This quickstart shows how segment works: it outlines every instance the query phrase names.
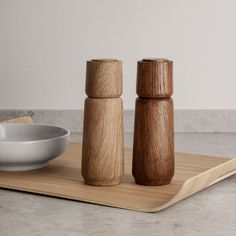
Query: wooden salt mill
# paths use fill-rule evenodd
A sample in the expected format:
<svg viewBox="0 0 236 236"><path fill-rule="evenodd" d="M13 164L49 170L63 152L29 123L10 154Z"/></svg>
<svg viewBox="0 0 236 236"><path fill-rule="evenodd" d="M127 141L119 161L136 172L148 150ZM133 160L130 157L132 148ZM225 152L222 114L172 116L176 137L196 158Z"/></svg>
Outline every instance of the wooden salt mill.
<svg viewBox="0 0 236 236"><path fill-rule="evenodd" d="M122 93L122 62L114 59L99 59L95 60L87 61L86 80L86 93L88 97L85 101L84 112L83 144L82 149L82 175L86 184L98 186L109 186L119 184L124 174L124 155L123 132L123 103L120 97Z"/></svg>
<svg viewBox="0 0 236 236"><path fill-rule="evenodd" d="M174 173L174 120L173 101L171 97L173 93L172 61L165 59L144 59L138 62L137 75L137 83L136 92L139 97L136 99L135 116L134 138L133 149L133 159L132 172L137 184L146 185L165 185L170 183Z"/></svg>

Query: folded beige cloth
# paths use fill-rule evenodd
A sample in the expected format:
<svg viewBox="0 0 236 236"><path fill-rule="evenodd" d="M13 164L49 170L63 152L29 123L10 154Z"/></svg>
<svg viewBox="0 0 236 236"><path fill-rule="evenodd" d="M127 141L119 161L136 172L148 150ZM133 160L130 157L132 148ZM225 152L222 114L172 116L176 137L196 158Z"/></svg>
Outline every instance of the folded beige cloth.
<svg viewBox="0 0 236 236"><path fill-rule="evenodd" d="M28 124L33 123L33 121L31 117L29 116L23 116L25 117L20 117L4 121L0 122L1 124L10 123L23 123Z"/></svg>

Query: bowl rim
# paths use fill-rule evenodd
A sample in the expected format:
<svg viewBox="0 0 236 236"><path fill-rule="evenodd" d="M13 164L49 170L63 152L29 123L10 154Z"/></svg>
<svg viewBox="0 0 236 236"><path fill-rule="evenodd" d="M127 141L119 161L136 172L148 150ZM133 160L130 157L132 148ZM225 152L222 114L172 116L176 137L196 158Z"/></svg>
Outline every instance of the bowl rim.
<svg viewBox="0 0 236 236"><path fill-rule="evenodd" d="M18 144L27 143L32 143L45 142L58 139L64 138L68 136L70 136L71 133L69 129L65 128L66 127L58 126L54 125L37 123L38 124L31 123L33 124L21 123L2 123L1 125L0 123L0 127L3 126L46 126L55 128L59 128L65 130L66 132L66 134L59 136L51 138L45 139L32 140L24 141L0 141L0 144L5 144L20 143Z"/></svg>

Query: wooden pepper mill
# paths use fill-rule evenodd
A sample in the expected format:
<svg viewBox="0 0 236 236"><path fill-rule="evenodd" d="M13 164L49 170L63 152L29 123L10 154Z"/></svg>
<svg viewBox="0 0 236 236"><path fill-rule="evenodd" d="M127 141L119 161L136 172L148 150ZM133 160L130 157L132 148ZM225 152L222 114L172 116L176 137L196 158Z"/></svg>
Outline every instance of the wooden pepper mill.
<svg viewBox="0 0 236 236"><path fill-rule="evenodd" d="M138 62L137 77L137 84L136 91L139 98L136 99L134 136L133 151L133 159L132 172L137 184L146 185L165 185L170 183L174 173L174 123L173 119L174 115L173 106L173 101L171 97L173 93L172 61L165 59L144 59Z"/></svg>
<svg viewBox="0 0 236 236"><path fill-rule="evenodd" d="M124 155L123 132L123 103L120 97L122 93L122 62L114 59L99 59L95 60L87 61L86 80L86 93L89 97L85 99L84 114L83 143L82 150L82 175L86 184L98 186L109 186L119 184L124 174Z"/></svg>

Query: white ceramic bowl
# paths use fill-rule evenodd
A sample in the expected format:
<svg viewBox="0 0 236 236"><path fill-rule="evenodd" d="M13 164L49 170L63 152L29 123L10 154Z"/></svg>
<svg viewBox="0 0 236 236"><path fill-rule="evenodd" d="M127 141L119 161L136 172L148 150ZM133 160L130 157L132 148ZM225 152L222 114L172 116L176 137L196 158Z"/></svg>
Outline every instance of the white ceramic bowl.
<svg viewBox="0 0 236 236"><path fill-rule="evenodd" d="M18 171L38 169L47 166L49 161L63 153L67 149L70 134L69 130L59 127L46 125L32 124L0 124L0 170L9 171Z"/></svg>

